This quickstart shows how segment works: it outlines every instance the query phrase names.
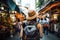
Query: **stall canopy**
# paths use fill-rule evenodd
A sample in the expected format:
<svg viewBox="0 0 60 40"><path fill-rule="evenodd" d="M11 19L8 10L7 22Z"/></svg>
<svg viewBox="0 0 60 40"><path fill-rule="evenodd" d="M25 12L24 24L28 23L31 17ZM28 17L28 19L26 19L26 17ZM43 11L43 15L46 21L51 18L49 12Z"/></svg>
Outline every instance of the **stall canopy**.
<svg viewBox="0 0 60 40"><path fill-rule="evenodd" d="M9 7L9 10L17 10L15 11L20 12L20 10L16 4L16 2L15 4L13 0L0 0L0 2L4 4L8 9Z"/></svg>

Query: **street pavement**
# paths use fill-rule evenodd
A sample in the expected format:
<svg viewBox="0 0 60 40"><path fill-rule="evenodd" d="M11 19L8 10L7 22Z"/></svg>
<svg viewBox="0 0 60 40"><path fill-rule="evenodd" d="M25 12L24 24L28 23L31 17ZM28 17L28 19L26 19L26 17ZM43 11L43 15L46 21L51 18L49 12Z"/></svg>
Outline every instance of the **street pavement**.
<svg viewBox="0 0 60 40"><path fill-rule="evenodd" d="M56 35L49 33L48 35L44 35L42 39L40 40L60 40L60 37L59 39Z"/></svg>
<svg viewBox="0 0 60 40"><path fill-rule="evenodd" d="M44 35L42 39L39 40L60 40L60 37L59 39L56 35L49 33L48 35ZM13 37L9 37L5 40L20 40L19 35L20 34L17 34Z"/></svg>

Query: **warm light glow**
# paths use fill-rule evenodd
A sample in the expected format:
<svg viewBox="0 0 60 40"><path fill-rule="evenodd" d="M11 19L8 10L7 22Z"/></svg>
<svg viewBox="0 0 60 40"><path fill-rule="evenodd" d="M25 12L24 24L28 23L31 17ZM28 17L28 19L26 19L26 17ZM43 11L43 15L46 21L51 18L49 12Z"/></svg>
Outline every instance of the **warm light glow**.
<svg viewBox="0 0 60 40"><path fill-rule="evenodd" d="M54 15L54 19L57 19L56 15L55 17Z"/></svg>
<svg viewBox="0 0 60 40"><path fill-rule="evenodd" d="M13 14L15 11L12 11Z"/></svg>
<svg viewBox="0 0 60 40"><path fill-rule="evenodd" d="M4 7L1 7L2 10L4 10Z"/></svg>
<svg viewBox="0 0 60 40"><path fill-rule="evenodd" d="M53 15L54 19L57 19L57 15L59 14L55 14Z"/></svg>

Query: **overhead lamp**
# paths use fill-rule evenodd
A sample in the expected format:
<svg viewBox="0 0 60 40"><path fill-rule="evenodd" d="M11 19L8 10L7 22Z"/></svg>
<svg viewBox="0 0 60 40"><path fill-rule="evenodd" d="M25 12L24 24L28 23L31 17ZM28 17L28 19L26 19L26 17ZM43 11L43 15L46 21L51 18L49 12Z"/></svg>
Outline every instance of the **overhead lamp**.
<svg viewBox="0 0 60 40"><path fill-rule="evenodd" d="M14 11L11 12L14 13Z"/></svg>
<svg viewBox="0 0 60 40"><path fill-rule="evenodd" d="M2 10L4 10L4 7L1 7Z"/></svg>
<svg viewBox="0 0 60 40"><path fill-rule="evenodd" d="M57 19L57 14L52 15L54 16L54 19Z"/></svg>
<svg viewBox="0 0 60 40"><path fill-rule="evenodd" d="M17 11L12 11L12 13L17 13Z"/></svg>
<svg viewBox="0 0 60 40"><path fill-rule="evenodd" d="M56 15L55 17L54 15L54 19L57 19Z"/></svg>
<svg viewBox="0 0 60 40"><path fill-rule="evenodd" d="M14 12L17 13L17 11Z"/></svg>

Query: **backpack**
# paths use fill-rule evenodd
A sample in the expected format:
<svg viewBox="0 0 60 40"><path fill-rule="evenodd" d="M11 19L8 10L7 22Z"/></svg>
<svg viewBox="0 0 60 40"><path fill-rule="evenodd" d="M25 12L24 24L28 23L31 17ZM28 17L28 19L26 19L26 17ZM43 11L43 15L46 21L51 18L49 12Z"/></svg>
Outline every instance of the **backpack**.
<svg viewBox="0 0 60 40"><path fill-rule="evenodd" d="M36 26L34 25L27 25L24 29L25 34L28 35L29 35L29 36L34 34L36 30Z"/></svg>
<svg viewBox="0 0 60 40"><path fill-rule="evenodd" d="M23 30L24 34L23 35L23 40L38 40L39 39L40 40L40 34L38 29L37 26L38 23L32 24L34 25L30 24L26 23L26 24Z"/></svg>

